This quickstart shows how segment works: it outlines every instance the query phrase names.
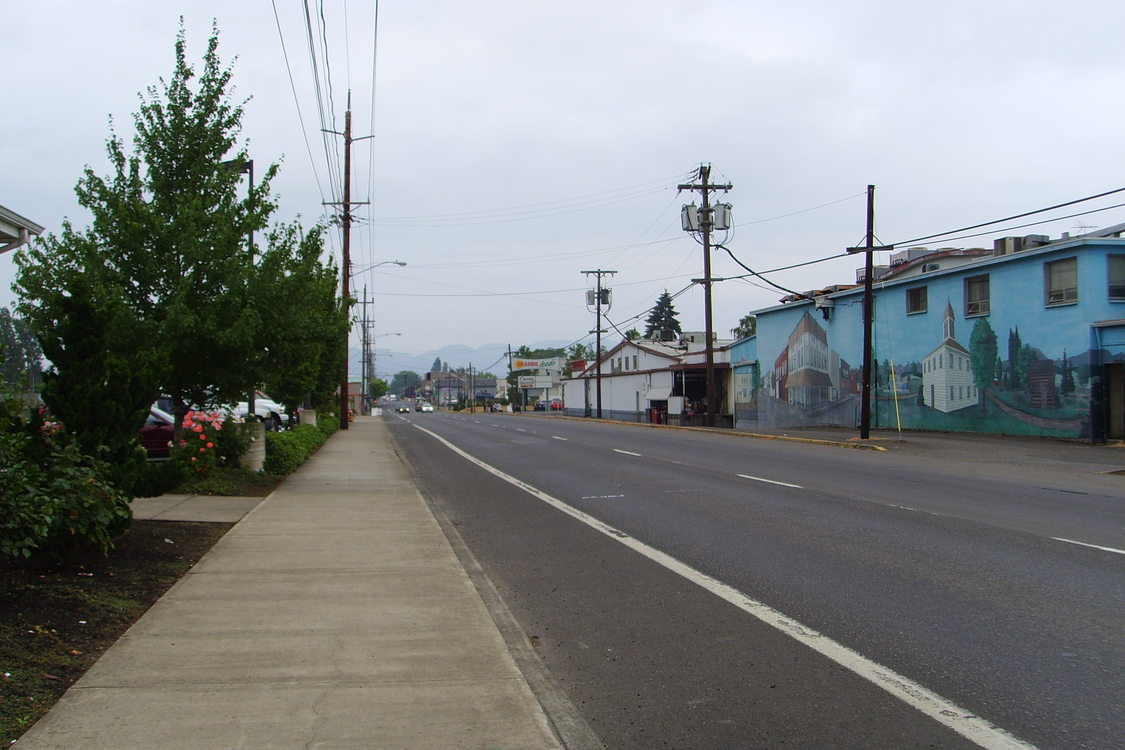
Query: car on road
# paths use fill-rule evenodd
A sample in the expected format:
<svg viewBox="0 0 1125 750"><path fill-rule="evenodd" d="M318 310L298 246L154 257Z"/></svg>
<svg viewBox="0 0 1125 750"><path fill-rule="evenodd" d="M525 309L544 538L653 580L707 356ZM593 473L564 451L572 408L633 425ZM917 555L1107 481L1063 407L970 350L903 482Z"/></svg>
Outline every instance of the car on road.
<svg viewBox="0 0 1125 750"><path fill-rule="evenodd" d="M434 411L434 407L430 402L425 402L420 406L420 411L424 413L431 413Z"/></svg>
<svg viewBox="0 0 1125 750"><path fill-rule="evenodd" d="M396 405L395 413L410 413L411 410L410 405L404 402L401 402Z"/></svg>

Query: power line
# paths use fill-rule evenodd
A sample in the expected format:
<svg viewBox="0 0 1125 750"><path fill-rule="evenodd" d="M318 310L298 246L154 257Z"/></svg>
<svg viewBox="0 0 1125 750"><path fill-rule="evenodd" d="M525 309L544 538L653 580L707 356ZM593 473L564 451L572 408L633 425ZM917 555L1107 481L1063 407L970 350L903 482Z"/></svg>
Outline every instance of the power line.
<svg viewBox="0 0 1125 750"><path fill-rule="evenodd" d="M922 241L959 233L997 224L1081 203L1125 191L1125 187L1122 187L1083 198L1069 201L1052 206L970 226L944 232L924 236L891 244L896 246L911 245Z"/></svg>
<svg viewBox="0 0 1125 750"><path fill-rule="evenodd" d="M316 161L313 155L311 145L308 138L308 132L304 120L288 55L283 32L281 26L276 4L276 0L271 0L280 42L293 96L301 131L309 158L317 188L323 202L325 198L324 192L316 166Z"/></svg>
<svg viewBox="0 0 1125 750"><path fill-rule="evenodd" d="M421 228L431 227L438 228L509 223L555 217L603 207L657 194L670 189L665 187L640 191L610 199L592 199L548 209L547 204L536 204L542 207L528 207L520 209L492 209L473 212L419 216L376 218L373 223L386 226Z"/></svg>
<svg viewBox="0 0 1125 750"><path fill-rule="evenodd" d="M817 210L851 200L864 195L864 192L839 199L808 208L767 218L754 220L747 222L739 223L734 225L735 227L759 224L791 217Z"/></svg>
<svg viewBox="0 0 1125 750"><path fill-rule="evenodd" d="M944 241L956 241L1005 232L1035 226L1051 223L1077 217L1089 215L1119 208L1125 207L1125 203L1117 204L1087 211L1061 216L1034 222L1011 226L1000 229L948 238ZM902 244L911 244L909 243L899 243Z"/></svg>

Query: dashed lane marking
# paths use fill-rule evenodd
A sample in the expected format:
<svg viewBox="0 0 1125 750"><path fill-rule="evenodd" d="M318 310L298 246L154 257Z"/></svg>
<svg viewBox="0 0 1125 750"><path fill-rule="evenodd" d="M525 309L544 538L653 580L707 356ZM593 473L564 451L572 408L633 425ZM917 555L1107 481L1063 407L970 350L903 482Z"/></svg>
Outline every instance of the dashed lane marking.
<svg viewBox="0 0 1125 750"><path fill-rule="evenodd" d="M986 750L1034 750L1034 746L914 681L833 640L796 620L716 579L511 475L507 474L470 454L428 429L414 423L414 426L473 464L609 537L735 606L888 692L895 697Z"/></svg>
<svg viewBox="0 0 1125 750"><path fill-rule="evenodd" d="M1078 541L1064 538L1052 537L1053 540L1096 549L1108 552L1125 555L1125 550Z"/></svg>
<svg viewBox="0 0 1125 750"><path fill-rule="evenodd" d="M744 474L738 474L739 477L760 482L783 486L793 488L804 489L800 485L783 482Z"/></svg>

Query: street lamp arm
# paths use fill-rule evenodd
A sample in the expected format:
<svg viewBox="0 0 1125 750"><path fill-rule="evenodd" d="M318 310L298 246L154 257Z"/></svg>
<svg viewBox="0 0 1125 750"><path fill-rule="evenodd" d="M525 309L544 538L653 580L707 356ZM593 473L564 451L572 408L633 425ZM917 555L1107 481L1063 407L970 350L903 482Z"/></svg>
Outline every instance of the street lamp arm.
<svg viewBox="0 0 1125 750"><path fill-rule="evenodd" d="M352 277L365 272L384 265L396 265L400 267L405 267L408 263L398 260L388 260L379 262L367 267L353 271L350 275Z"/></svg>

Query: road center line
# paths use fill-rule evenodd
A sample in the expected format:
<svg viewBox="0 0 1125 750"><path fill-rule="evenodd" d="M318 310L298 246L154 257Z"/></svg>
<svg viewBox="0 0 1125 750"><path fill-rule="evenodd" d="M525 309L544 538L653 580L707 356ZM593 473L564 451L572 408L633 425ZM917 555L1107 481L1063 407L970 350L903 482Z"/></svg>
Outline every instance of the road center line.
<svg viewBox="0 0 1125 750"><path fill-rule="evenodd" d="M763 478L744 474L738 474L739 477L751 480L794 488L803 489L803 487L799 485L773 480Z"/></svg>
<svg viewBox="0 0 1125 750"><path fill-rule="evenodd" d="M1063 538L1052 537L1053 540L1096 549L1108 552L1125 555L1125 550L1082 542Z"/></svg>
<svg viewBox="0 0 1125 750"><path fill-rule="evenodd" d="M642 456L641 454L629 451L618 449L612 449L617 453L638 457Z"/></svg>
<svg viewBox="0 0 1125 750"><path fill-rule="evenodd" d="M772 608L745 595L733 587L718 580L560 500L480 460L424 427L413 425L468 461L581 522L728 602L881 688L900 700L987 750L1035 750L1033 746L916 682L889 669Z"/></svg>

